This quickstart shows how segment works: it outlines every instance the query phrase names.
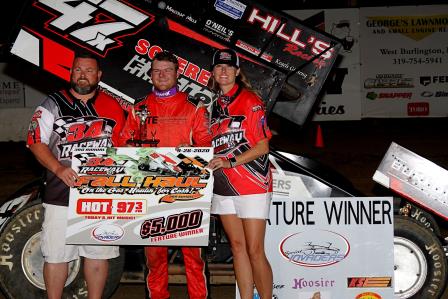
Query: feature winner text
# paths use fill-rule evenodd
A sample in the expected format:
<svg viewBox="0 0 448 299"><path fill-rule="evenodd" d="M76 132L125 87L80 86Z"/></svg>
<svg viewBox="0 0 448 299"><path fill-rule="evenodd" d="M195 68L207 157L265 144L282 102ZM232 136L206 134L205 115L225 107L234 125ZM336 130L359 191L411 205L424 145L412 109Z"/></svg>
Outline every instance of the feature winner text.
<svg viewBox="0 0 448 299"><path fill-rule="evenodd" d="M378 199L370 200L367 198L354 198L335 200L332 198L322 198L318 200L290 201L281 201L273 200L271 210L269 222L270 225L315 225L317 220L320 224L337 225L365 225L392 224L393 211L391 201L384 199Z"/></svg>

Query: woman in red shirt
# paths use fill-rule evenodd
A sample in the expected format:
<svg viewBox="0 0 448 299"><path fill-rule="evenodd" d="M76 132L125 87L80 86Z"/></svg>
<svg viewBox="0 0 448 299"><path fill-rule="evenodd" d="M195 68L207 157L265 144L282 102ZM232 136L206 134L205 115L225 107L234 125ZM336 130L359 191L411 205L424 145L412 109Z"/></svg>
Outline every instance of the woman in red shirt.
<svg viewBox="0 0 448 299"><path fill-rule="evenodd" d="M221 221L230 243L233 256L235 273L241 298L246 299L252 299L254 291L253 287L254 283L261 298L272 298L272 289L273 281L271 268L264 251L264 243L266 220L269 216L269 210L272 193L272 177L269 160L269 140L272 135L266 123L264 103L252 90L239 67L239 59L236 53L229 49L217 50L213 56L212 69L211 88L218 92L219 96L213 105L211 121L212 144L214 148L215 158L210 161L209 165L214 171L214 193L212 203L211 213L220 215Z"/></svg>

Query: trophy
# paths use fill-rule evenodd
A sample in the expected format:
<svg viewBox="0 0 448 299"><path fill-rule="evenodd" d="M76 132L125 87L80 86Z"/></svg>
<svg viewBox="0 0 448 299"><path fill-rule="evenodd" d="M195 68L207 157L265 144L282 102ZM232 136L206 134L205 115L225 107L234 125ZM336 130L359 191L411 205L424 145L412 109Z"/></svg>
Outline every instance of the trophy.
<svg viewBox="0 0 448 299"><path fill-rule="evenodd" d="M156 131L151 131L152 138L147 140L147 130L146 119L150 116L150 112L146 105L141 105L136 110L135 114L136 114L139 120L139 135L136 139L134 135L135 133L132 129L131 134L131 139L128 139L126 143L136 147L142 147L146 144L152 147L156 147L160 140L155 138Z"/></svg>

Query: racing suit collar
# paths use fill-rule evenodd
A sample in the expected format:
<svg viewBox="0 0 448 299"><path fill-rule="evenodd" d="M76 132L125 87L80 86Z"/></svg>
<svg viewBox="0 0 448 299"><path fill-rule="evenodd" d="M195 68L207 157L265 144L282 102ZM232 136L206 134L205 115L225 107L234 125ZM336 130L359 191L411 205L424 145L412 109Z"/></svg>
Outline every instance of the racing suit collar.
<svg viewBox="0 0 448 299"><path fill-rule="evenodd" d="M177 86L175 86L169 89L164 91L160 91L160 90L154 88L153 91L156 98L162 98L162 99L174 96L178 91L178 90Z"/></svg>

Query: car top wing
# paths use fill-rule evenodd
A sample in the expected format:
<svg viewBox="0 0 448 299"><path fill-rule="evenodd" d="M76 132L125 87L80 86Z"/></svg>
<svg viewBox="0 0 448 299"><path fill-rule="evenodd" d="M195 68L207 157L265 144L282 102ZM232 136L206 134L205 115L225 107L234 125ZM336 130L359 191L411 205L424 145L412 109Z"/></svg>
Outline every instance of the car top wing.
<svg viewBox="0 0 448 299"><path fill-rule="evenodd" d="M341 47L337 39L324 32L306 26L297 19L279 11L274 11L252 1L244 0L194 0L188 1L98 0L70 1L39 0L30 1L20 19L11 53L68 82L71 63L76 50L83 49L96 54L102 60L103 76L100 86L119 99L125 107L141 100L152 88L149 72L152 59L157 51L166 50L178 55L180 67L179 89L210 104L215 96L206 86L210 75L210 64L213 51L218 48L233 48L241 58L241 67L266 104L269 112L273 111L300 125L304 123L316 99Z"/></svg>

